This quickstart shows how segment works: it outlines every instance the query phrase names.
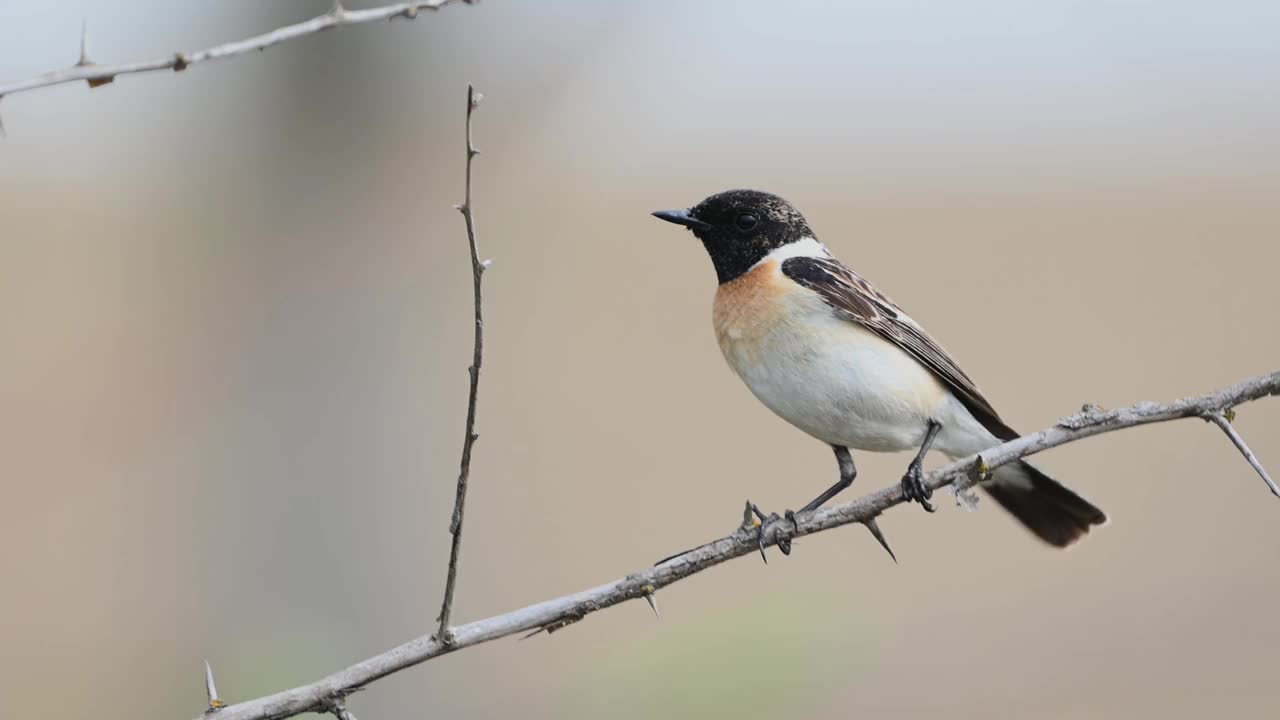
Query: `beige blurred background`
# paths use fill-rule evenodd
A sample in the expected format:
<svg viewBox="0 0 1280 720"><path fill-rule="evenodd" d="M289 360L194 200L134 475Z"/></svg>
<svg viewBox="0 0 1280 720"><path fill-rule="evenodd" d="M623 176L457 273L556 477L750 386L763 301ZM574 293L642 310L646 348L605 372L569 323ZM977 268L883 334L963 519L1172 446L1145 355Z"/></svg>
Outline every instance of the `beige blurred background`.
<svg viewBox="0 0 1280 720"><path fill-rule="evenodd" d="M442 586L470 347L470 284L461 218L463 100L468 80L487 94L476 120L475 204L487 274L488 344L456 619L468 621L606 581L733 528L745 497L773 510L798 506L835 479L830 451L764 411L723 365L708 325L714 273L698 244L647 214L738 185L776 191L800 205L823 240L933 330L1016 426L1035 430L1089 402L1111 406L1206 391L1280 366L1276 319L1280 176L1280 8L1262 2L639 3L489 1L403 22L337 31L184 73L126 77L92 93L80 84L3 99L0 191L0 717L192 718L204 707L201 658L210 659L231 702L304 683L432 628ZM642 603L621 606L547 638L499 641L401 673L351 699L359 718L727 717L1178 718L1273 716L1280 645L1280 505L1216 429L1185 422L1093 439L1043 455L1039 463L1108 510L1114 522L1067 554L1043 548L999 511L897 509L881 521L902 562L895 567L858 527L803 540L789 559L737 561L661 592L661 622ZM0 80L14 80L73 62L82 17L100 62L145 58L249 35L323 11L328 2L0 2ZM1280 473L1280 401L1242 407L1237 427ZM908 457L859 455L859 493L896 482Z"/></svg>

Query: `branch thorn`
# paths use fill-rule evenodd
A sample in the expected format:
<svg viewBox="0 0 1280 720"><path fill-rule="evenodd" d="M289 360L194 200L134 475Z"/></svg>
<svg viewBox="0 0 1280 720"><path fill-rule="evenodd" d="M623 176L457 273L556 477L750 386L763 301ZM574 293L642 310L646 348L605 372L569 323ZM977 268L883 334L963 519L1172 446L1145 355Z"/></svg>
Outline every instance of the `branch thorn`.
<svg viewBox="0 0 1280 720"><path fill-rule="evenodd" d="M87 19L82 19L82 33L80 47L80 54L79 59L76 65L81 67L90 66L94 64L89 55L88 42Z"/></svg>
<svg viewBox="0 0 1280 720"><path fill-rule="evenodd" d="M1280 490L1242 437L1234 428L1231 422L1235 415L1231 409L1209 412L1204 415L1205 419L1213 422L1219 426L1266 484L1274 496L1280 497Z"/></svg>
<svg viewBox="0 0 1280 720"><path fill-rule="evenodd" d="M219 698L215 683L213 672L210 663L205 658L205 681L208 706L206 712L209 713L215 712L226 706L225 702Z"/></svg>
<svg viewBox="0 0 1280 720"><path fill-rule="evenodd" d="M75 63L75 67L91 67L97 65L92 60L89 53L89 45L86 19L82 21L82 31L79 60ZM101 77L93 77L85 78L87 85L92 89L115 81L113 74Z"/></svg>
<svg viewBox="0 0 1280 720"><path fill-rule="evenodd" d="M355 716L345 707L345 703L341 695L327 699L323 702L323 706L326 711L334 715L337 720L356 720Z"/></svg>
<svg viewBox="0 0 1280 720"><path fill-rule="evenodd" d="M863 523L878 542L891 557L896 565L898 563L896 556L888 543L875 518L873 517Z"/></svg>
<svg viewBox="0 0 1280 720"><path fill-rule="evenodd" d="M649 605L657 618L660 619L661 617L656 601L654 593L655 589L652 585L645 585L642 589L644 592L644 596Z"/></svg>

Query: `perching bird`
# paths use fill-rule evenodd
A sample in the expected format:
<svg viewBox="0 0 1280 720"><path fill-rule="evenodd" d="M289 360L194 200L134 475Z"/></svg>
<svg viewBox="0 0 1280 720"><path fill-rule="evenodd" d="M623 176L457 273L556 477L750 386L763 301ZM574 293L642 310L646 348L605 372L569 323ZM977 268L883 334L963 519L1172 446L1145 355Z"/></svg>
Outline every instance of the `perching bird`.
<svg viewBox="0 0 1280 720"><path fill-rule="evenodd" d="M857 473L849 449L885 452L919 449L901 481L904 494L932 513L931 492L922 485L922 461L931 448L954 459L977 453L1020 435L1004 422L972 381L926 331L885 295L834 257L812 232L802 215L784 199L757 190L732 190L709 197L691 209L654 212L658 218L687 227L704 244L720 281L713 307L713 323L719 345L730 366L765 406L799 429L833 447L839 466L840 480L800 510L809 513L852 484ZM1043 541L1058 547L1067 547L1107 520L1103 511L1026 462L1018 461L997 468L983 487L1003 507ZM765 529L762 525L759 538L763 549Z"/></svg>

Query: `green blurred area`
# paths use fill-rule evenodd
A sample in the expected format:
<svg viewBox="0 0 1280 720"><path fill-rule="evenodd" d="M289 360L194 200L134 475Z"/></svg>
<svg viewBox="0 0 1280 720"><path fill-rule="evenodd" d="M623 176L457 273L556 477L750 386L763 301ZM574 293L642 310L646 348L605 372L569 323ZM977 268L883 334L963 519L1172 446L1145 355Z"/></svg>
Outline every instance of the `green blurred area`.
<svg viewBox="0 0 1280 720"><path fill-rule="evenodd" d="M763 716L784 713L811 715L829 702L827 688L851 678L856 680L878 653L882 639L871 621L871 607L837 607L827 598L799 598L776 592L724 604L724 608L694 622L680 622L677 638L648 638L614 649L587 669L582 696L565 703L564 713L575 714L584 706L592 709L593 714L619 718L643 718L695 711L719 717Z"/></svg>

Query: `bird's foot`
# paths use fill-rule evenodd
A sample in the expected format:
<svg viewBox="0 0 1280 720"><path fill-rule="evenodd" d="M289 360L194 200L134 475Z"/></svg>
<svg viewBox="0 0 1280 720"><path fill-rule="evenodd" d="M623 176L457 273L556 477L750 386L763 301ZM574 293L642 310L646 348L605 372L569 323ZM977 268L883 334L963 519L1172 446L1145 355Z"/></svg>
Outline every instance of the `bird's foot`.
<svg viewBox="0 0 1280 720"><path fill-rule="evenodd" d="M914 501L919 503L928 512L933 513L936 509L930 501L933 491L924 486L922 479L922 469L918 463L913 462L908 468L901 481L903 492L908 502Z"/></svg>
<svg viewBox="0 0 1280 720"><path fill-rule="evenodd" d="M767 564L767 557L765 549L770 542L774 543L784 555L789 555L791 551L791 536L798 528L794 511L786 510L783 516L773 513L765 514L753 503L748 502L750 510L755 517L758 524L757 541L761 557Z"/></svg>

